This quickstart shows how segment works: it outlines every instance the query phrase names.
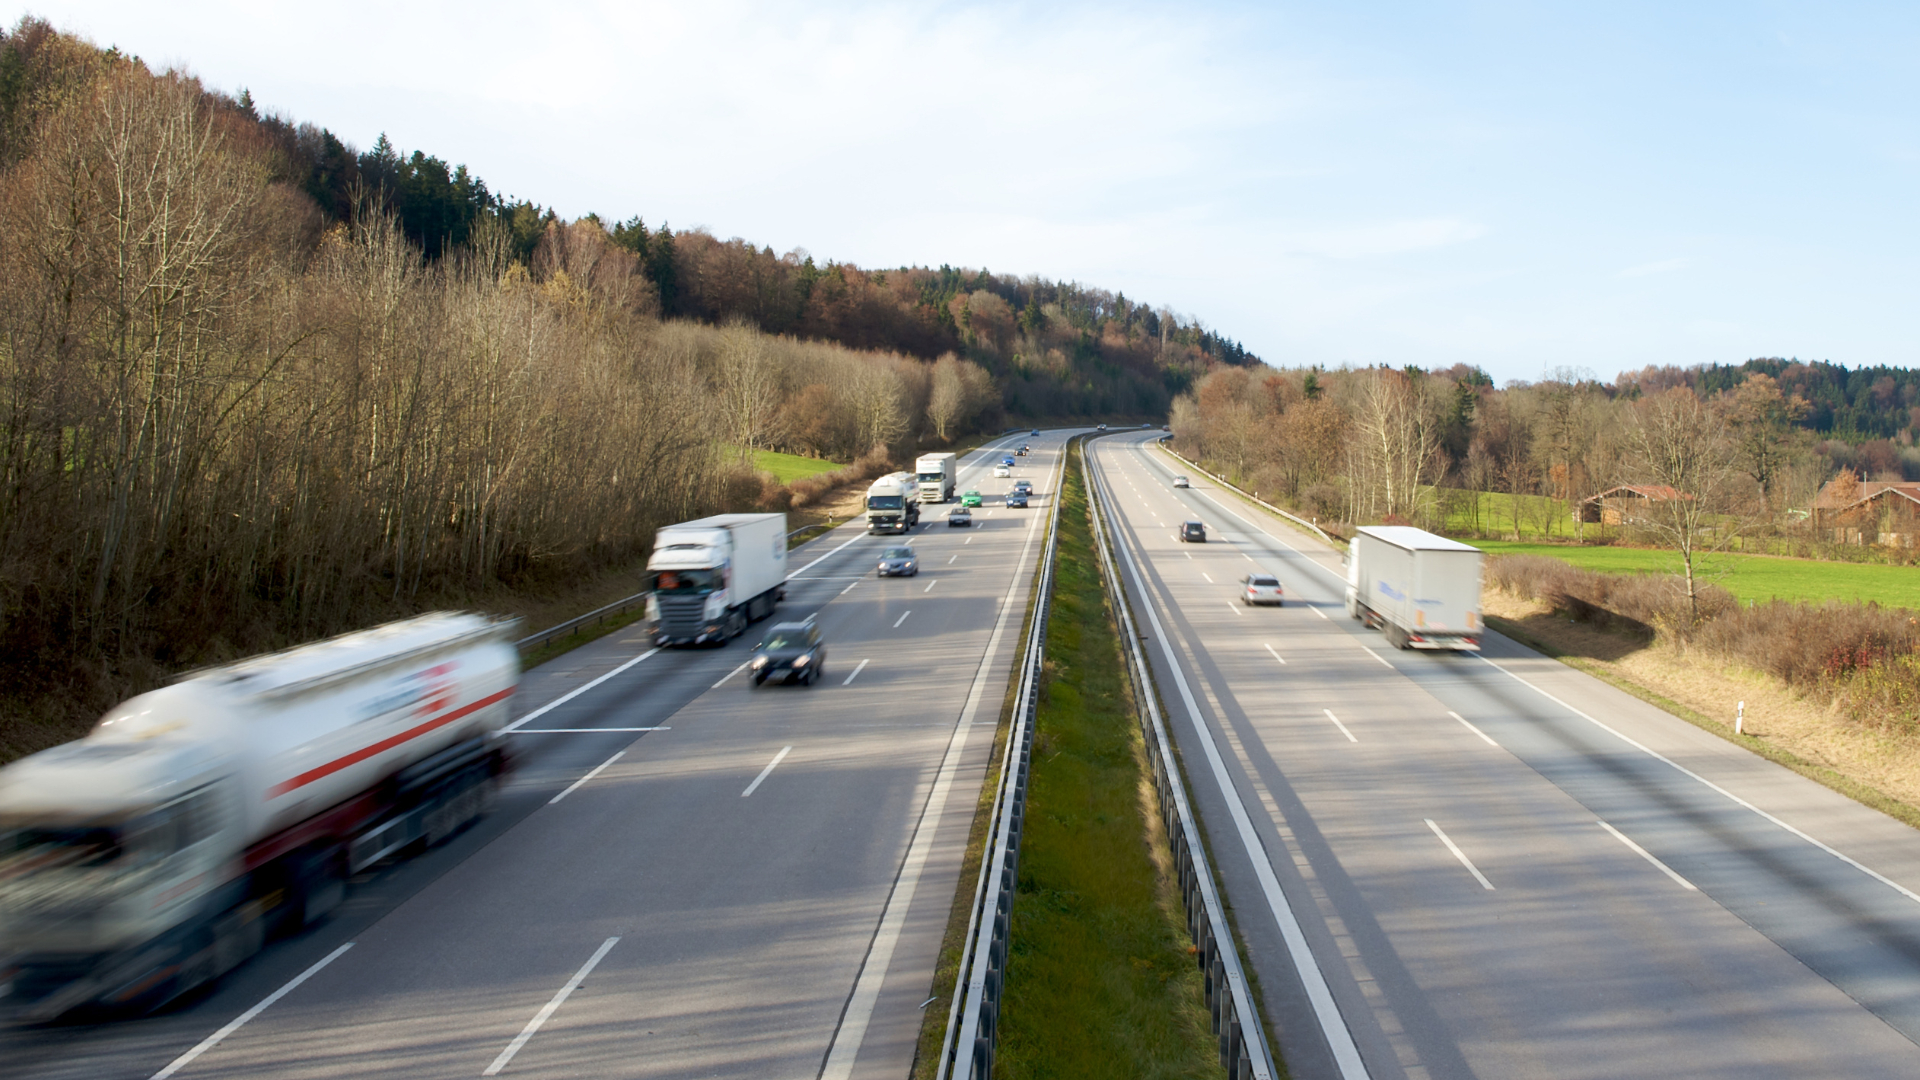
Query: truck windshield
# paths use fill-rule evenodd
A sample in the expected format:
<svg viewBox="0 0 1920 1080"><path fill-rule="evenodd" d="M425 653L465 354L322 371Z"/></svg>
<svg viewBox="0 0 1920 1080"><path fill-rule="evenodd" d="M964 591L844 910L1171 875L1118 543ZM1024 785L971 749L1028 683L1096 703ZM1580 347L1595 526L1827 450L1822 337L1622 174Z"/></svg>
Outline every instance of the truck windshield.
<svg viewBox="0 0 1920 1080"><path fill-rule="evenodd" d="M923 482L937 482L941 481L945 478L945 474L940 472L923 472L919 474L919 480Z"/></svg>
<svg viewBox="0 0 1920 1080"><path fill-rule="evenodd" d="M695 569L691 570L671 570L659 571L654 577L654 591L664 593L705 593L714 591L720 572L713 569Z"/></svg>
<svg viewBox="0 0 1920 1080"><path fill-rule="evenodd" d="M870 496L867 501L868 510L900 510L903 505L903 496Z"/></svg>
<svg viewBox="0 0 1920 1080"><path fill-rule="evenodd" d="M103 827L78 827L64 828L26 827L0 833L0 880L31 872L61 868L93 868L109 865L121 856L123 849L116 830Z"/></svg>

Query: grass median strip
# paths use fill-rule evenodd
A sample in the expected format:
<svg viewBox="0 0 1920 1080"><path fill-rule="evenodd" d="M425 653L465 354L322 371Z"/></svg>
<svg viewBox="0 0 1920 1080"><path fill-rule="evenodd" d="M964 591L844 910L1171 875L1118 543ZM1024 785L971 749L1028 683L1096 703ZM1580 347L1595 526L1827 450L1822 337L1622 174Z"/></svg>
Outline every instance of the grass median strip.
<svg viewBox="0 0 1920 1080"><path fill-rule="evenodd" d="M1002 1077L1218 1077L1220 1065L1177 889L1113 621L1092 543L1078 456L1065 479L1054 593L1018 883L1010 931L1010 951L995 1073Z"/></svg>

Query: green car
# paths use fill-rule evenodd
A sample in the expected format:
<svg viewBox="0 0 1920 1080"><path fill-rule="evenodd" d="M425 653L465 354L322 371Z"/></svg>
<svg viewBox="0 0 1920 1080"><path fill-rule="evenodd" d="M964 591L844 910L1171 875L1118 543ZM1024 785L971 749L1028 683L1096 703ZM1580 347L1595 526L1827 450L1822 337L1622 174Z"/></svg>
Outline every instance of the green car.
<svg viewBox="0 0 1920 1080"><path fill-rule="evenodd" d="M979 491L975 490L968 490L963 493L961 501L961 506L969 508L974 508L981 507L983 503L982 497Z"/></svg>

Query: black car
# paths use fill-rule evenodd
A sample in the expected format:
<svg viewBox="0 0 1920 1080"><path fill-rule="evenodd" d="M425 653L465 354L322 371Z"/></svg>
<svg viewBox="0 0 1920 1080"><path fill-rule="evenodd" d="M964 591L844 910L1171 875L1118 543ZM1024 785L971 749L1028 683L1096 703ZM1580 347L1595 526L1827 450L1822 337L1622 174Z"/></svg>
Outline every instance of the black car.
<svg viewBox="0 0 1920 1080"><path fill-rule="evenodd" d="M1004 505L1010 508L1027 508L1029 496L1026 491L1016 489L1005 496Z"/></svg>
<svg viewBox="0 0 1920 1080"><path fill-rule="evenodd" d="M1182 523L1179 528L1178 537L1182 542L1206 542L1206 537L1205 525L1201 522L1196 520L1190 520Z"/></svg>
<svg viewBox="0 0 1920 1080"><path fill-rule="evenodd" d="M917 558L911 546L900 545L885 548L877 562L877 576L917 576Z"/></svg>
<svg viewBox="0 0 1920 1080"><path fill-rule="evenodd" d="M772 627L749 664L753 686L758 687L770 680L810 685L823 677L826 649L816 624L810 617L807 621L780 623Z"/></svg>

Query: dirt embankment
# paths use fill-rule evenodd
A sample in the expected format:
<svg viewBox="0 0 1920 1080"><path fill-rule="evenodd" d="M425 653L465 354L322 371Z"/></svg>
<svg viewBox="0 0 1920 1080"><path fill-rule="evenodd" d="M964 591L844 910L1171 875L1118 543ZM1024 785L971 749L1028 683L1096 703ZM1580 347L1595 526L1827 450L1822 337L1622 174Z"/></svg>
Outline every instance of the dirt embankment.
<svg viewBox="0 0 1920 1080"><path fill-rule="evenodd" d="M1700 725L1920 827L1920 740L1904 732L1872 727L1849 715L1843 704L1828 697L1796 691L1779 678L1704 650L1629 629L1604 629L1572 618L1542 603L1490 587L1483 594L1482 606L1492 628L1558 655L1566 662L1615 683ZM1740 703L1745 703L1742 737L1733 734Z"/></svg>

